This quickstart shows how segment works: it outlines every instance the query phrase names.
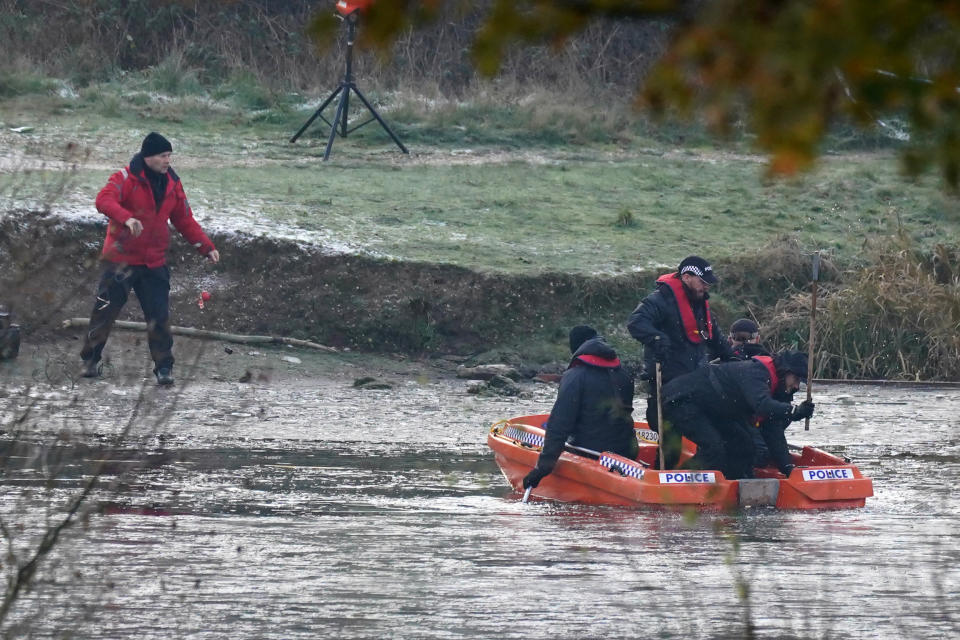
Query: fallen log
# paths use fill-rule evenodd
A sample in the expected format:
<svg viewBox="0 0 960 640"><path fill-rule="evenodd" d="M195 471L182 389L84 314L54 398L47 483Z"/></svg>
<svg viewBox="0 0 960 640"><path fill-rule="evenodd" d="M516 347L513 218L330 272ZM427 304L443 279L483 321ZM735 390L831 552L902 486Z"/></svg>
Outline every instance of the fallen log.
<svg viewBox="0 0 960 640"><path fill-rule="evenodd" d="M198 329L189 327L170 326L170 331L174 334L200 338L217 339L239 344L282 344L319 350L333 353L338 351L334 348L310 341L278 336L245 335ZM146 331L146 322L116 321L113 326L124 329ZM61 327L65 328L89 326L89 318L72 318L64 320Z"/></svg>

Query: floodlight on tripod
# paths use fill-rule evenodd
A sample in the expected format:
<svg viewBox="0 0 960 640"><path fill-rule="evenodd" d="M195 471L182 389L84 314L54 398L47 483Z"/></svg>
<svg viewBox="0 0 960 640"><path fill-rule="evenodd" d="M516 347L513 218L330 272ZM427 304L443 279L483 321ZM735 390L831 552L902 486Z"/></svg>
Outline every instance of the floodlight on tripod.
<svg viewBox="0 0 960 640"><path fill-rule="evenodd" d="M357 26L361 15L375 0L338 0L335 6L338 18L346 22L348 26L345 73L340 85L325 99L314 113L290 139L289 143L294 143L317 118L321 119L331 128L323 158L324 162L329 158L334 139L338 133L343 137L376 120L402 151L404 154L409 153L407 149L355 84L352 73L352 55ZM352 127L348 126L348 115L351 91L357 96L371 115L369 119ZM332 122L326 119L322 113L339 95L336 112Z"/></svg>

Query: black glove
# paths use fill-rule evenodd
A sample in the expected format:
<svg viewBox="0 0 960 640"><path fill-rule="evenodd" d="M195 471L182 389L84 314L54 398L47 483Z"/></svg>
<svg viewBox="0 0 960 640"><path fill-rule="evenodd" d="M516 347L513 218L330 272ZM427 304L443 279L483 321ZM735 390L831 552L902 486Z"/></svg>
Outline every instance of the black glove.
<svg viewBox="0 0 960 640"><path fill-rule="evenodd" d="M815 404L809 400L805 400L794 408L791 417L791 421L797 421L806 419L813 416Z"/></svg>
<svg viewBox="0 0 960 640"><path fill-rule="evenodd" d="M538 468L535 468L525 476L523 480L523 489L532 488L536 488L540 482L548 473Z"/></svg>
<svg viewBox="0 0 960 640"><path fill-rule="evenodd" d="M664 336L657 336L654 340L651 347L655 362L663 363L668 359L671 348L670 340Z"/></svg>
<svg viewBox="0 0 960 640"><path fill-rule="evenodd" d="M789 477L791 473L795 467L795 465L789 464L787 465L786 465L780 469L781 473L783 473L784 476Z"/></svg>

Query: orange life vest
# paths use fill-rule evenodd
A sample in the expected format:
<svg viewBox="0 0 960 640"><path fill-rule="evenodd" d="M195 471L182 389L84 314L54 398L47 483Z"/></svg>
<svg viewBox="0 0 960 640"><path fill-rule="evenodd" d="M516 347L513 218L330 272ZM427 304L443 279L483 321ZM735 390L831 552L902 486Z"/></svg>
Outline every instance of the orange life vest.
<svg viewBox="0 0 960 640"><path fill-rule="evenodd" d="M768 371L770 376L770 388L771 396L774 394L778 385L779 381L773 361L773 358L769 356L753 356L752 359L764 364ZM761 424L765 421L764 417L756 416L753 420L753 426L759 428Z"/></svg>
<svg viewBox="0 0 960 640"><path fill-rule="evenodd" d="M773 358L769 356L754 356L752 359L760 362L765 365L770 375L770 390L772 396L776 391L779 381L773 361Z"/></svg>
<svg viewBox="0 0 960 640"><path fill-rule="evenodd" d="M656 282L668 285L674 296L683 326L685 337L694 344L698 344L713 338L713 326L708 301L704 301L707 330L705 336L698 326L692 305L677 273L671 273L660 277Z"/></svg>

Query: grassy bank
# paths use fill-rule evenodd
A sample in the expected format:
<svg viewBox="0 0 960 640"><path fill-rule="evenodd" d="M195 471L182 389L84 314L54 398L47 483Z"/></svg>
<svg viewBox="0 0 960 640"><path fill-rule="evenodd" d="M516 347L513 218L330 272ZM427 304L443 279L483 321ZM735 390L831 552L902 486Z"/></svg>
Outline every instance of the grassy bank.
<svg viewBox="0 0 960 640"><path fill-rule="evenodd" d="M164 92L154 70L81 89L47 77L22 82L20 91L0 102L0 210L47 210L101 222L91 203L110 173L126 163L147 130L160 130L174 142L176 166L200 221L218 236L225 261L246 274L271 269L265 249L256 263L234 232L277 239L365 256L364 260L319 276L308 263L284 265L290 280L303 284L261 301L265 310L302 294L310 281L332 278L322 300L299 306L291 318L277 319L286 332L352 347L411 351L476 350L505 344L534 356L562 353L564 329L582 320L600 325L624 352L638 354L622 326L633 305L649 290L654 275L693 251L714 260L723 281L714 298L722 323L749 313L768 326L773 344L805 346L803 303L808 255L815 247L829 251L836 307L823 306L825 356L818 374L857 377L949 377L956 368L947 334L957 329L951 315L927 311L928 323L914 333L871 325L880 316L857 296L864 272L882 262L873 249L891 236L909 242L918 268L929 270L936 247L960 236L958 204L934 178L904 181L886 140L836 132L817 171L792 181L766 182L763 159L751 154L745 136L720 146L695 128L655 127L622 104L599 109L580 109L545 90L520 100L508 91L477 90L470 99L452 100L400 92L372 94L412 153L405 157L375 124L335 143L331 162L321 162L327 131L317 123L295 146L286 141L318 104L302 95L279 94L248 80ZM464 315L434 303L447 287L468 287L469 297L449 296L451 308L465 304ZM395 320L385 327L377 323L377 296L387 296ZM342 309L317 328L317 303ZM444 265L438 285L425 286L429 265ZM369 284L378 277L407 289L386 293ZM234 303L243 305L242 289L266 285L266 281L243 280ZM78 310L88 305L81 277L76 283ZM352 268L370 271L358 284L348 272ZM797 301L790 312L776 305L781 300ZM901 339L920 345L912 350L896 346ZM250 321L251 332L274 331ZM950 290L930 300L955 300Z"/></svg>
<svg viewBox="0 0 960 640"><path fill-rule="evenodd" d="M286 142L315 106L303 104L254 110L235 97L156 95L130 82L98 87L97 92L25 94L0 102L0 142L6 150L0 188L6 207L34 208L51 199L47 192L70 170L70 187L56 197L58 208L85 211L111 171L126 163L146 130L159 129L174 141L176 163L198 215L206 224L297 236L397 258L447 263L480 270L526 273L549 271L608 273L672 264L693 251L728 260L787 233L805 247L830 249L838 260L855 260L869 235L905 232L926 248L960 231L960 208L933 177L910 182L901 178L891 150L832 151L814 173L786 182L765 182L763 158L749 154L746 139L721 148L692 131L655 127L628 111L590 127L590 115L537 100L522 104L502 104L491 95L473 102L427 103L411 95L391 95L384 112L412 152L405 157L375 124L335 143L331 162L321 163L327 128L317 124L294 146ZM72 145L67 164L60 164L68 144ZM836 138L838 148L850 145L849 139ZM28 126L22 134L9 129Z"/></svg>

